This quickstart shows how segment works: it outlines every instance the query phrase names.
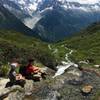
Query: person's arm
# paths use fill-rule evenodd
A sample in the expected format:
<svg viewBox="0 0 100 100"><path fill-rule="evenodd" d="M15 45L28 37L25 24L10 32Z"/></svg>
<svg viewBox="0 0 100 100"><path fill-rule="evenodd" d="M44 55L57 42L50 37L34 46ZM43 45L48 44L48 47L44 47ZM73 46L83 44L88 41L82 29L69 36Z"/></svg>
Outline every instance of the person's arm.
<svg viewBox="0 0 100 100"><path fill-rule="evenodd" d="M37 73L37 72L41 72L41 71L38 67L34 66L33 67L33 71Z"/></svg>
<svg viewBox="0 0 100 100"><path fill-rule="evenodd" d="M22 74L17 74L16 76L16 80L19 80L24 79L26 78L21 75Z"/></svg>

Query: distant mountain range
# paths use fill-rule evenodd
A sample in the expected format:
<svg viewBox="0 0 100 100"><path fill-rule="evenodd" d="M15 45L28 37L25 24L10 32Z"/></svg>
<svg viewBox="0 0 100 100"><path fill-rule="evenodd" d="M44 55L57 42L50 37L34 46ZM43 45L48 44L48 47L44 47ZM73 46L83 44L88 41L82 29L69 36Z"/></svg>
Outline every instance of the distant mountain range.
<svg viewBox="0 0 100 100"><path fill-rule="evenodd" d="M55 42L60 40L66 37L72 36L76 34L75 33L79 32L80 30L85 28L92 23L100 21L100 4L99 0L98 0L94 2L87 0L87 2L86 2L82 0L77 0L77 2L74 0L68 1L70 0L0 0L1 4L17 17L19 19L27 26L32 29L34 34L35 34L43 40L51 42Z"/></svg>
<svg viewBox="0 0 100 100"><path fill-rule="evenodd" d="M18 32L22 32L23 34L36 36L37 35L33 34L33 31L22 23L21 21L10 12L0 4L0 29L4 29L5 31L5 29L10 30L14 30Z"/></svg>

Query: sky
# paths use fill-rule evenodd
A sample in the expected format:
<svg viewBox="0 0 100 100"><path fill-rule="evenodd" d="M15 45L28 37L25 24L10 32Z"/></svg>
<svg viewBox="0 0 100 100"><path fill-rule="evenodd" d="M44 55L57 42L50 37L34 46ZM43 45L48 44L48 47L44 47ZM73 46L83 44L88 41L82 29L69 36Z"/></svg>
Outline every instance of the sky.
<svg viewBox="0 0 100 100"><path fill-rule="evenodd" d="M84 4L91 4L98 3L100 0L66 0L71 2L75 1L73 2L78 2Z"/></svg>

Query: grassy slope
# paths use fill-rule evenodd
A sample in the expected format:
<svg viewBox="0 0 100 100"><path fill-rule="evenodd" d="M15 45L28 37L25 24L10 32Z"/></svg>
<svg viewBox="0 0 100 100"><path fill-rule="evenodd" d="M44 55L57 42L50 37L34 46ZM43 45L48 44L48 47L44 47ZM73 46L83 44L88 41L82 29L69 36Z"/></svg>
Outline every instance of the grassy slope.
<svg viewBox="0 0 100 100"><path fill-rule="evenodd" d="M81 32L81 35L70 38L56 44L56 46L62 45L66 45L65 46L74 50L75 50L75 51L72 56L72 60L73 59L77 61L91 59L93 60L93 63L100 64L100 25L99 23L97 24L93 24L93 25L89 27L85 30Z"/></svg>
<svg viewBox="0 0 100 100"><path fill-rule="evenodd" d="M37 59L42 62L42 63L51 67L56 64L56 61L59 62L64 59L66 53L70 51L65 49L65 47L67 47L71 49L75 50L75 51L71 57L71 59L75 60L76 61L91 59L95 62L92 62L98 64L100 63L100 51L100 24L93 24L93 25L89 27L85 30L80 33L82 34L71 38L69 38L61 42L55 44L51 44L51 51L48 47L48 43L45 43L35 38L22 35L23 34L14 31L0 30L0 52L1 58L3 58L3 60L1 59L1 61L9 61L9 59L10 59L17 56L18 57L24 60L30 57L33 57ZM58 50L55 54L55 49L59 49ZM7 54L7 58L6 56Z"/></svg>
<svg viewBox="0 0 100 100"><path fill-rule="evenodd" d="M53 55L52 55L50 50L48 48L48 44L41 41L32 37L29 37L17 32L13 31L4 30L0 30L0 57L1 55L0 60L2 62L7 62L11 60L12 58L17 57L21 60L19 61L23 60L22 61L29 59L27 58L31 58L31 57L36 59L44 64L44 65L48 66L55 65L56 62Z"/></svg>

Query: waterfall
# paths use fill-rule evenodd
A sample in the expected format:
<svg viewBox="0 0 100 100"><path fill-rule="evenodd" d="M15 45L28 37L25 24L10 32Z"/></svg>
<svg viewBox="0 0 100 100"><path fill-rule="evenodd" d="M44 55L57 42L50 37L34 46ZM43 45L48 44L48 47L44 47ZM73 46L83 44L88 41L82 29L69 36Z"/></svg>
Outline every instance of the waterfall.
<svg viewBox="0 0 100 100"><path fill-rule="evenodd" d="M69 50L71 51L68 53L66 53L65 60L67 61L62 61L62 65L57 66L57 71L53 77L51 78L54 78L58 76L63 74L65 71L67 69L72 66L77 67L78 67L78 65L74 63L69 60L69 54L70 56L73 52L73 50Z"/></svg>

